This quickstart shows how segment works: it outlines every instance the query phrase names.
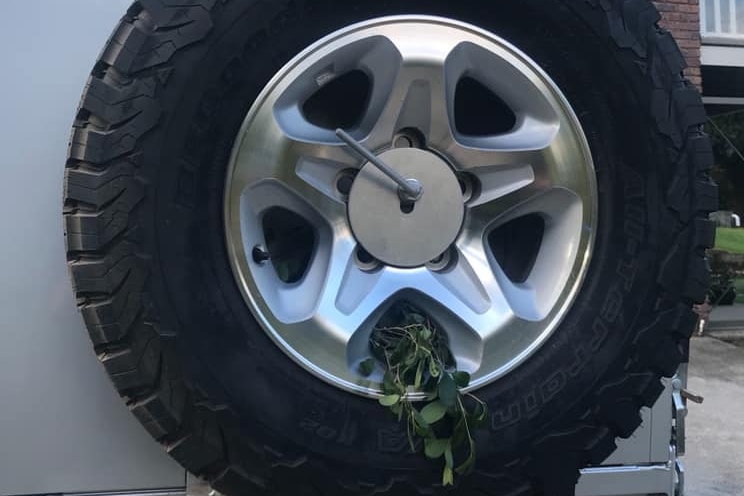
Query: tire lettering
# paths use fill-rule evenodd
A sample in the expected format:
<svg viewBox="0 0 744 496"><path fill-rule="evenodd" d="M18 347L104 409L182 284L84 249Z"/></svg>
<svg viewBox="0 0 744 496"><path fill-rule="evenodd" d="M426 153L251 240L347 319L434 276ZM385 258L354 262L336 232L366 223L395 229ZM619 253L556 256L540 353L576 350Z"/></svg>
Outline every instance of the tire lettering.
<svg viewBox="0 0 744 496"><path fill-rule="evenodd" d="M495 432L505 429L541 411L543 406L557 396L566 386L570 378L579 376L590 362L590 357L601 349L610 335L610 330L616 328L618 322L622 323L624 306L628 295L632 293L633 288L640 270L638 258L646 237L645 188L643 177L634 170L628 168L624 194L627 201L624 213L624 257L619 261L616 272L620 279L606 294L590 327L591 333L589 340L574 344L573 358L564 369L556 371L534 389L522 393L521 398L498 409L493 409L490 415L490 429ZM571 335L575 334L576 329L568 328L563 331Z"/></svg>
<svg viewBox="0 0 744 496"><path fill-rule="evenodd" d="M303 418L300 423L300 428L305 431L313 434L325 440L332 440L336 443L348 446L351 446L357 437L358 427L356 422L347 419L344 424L341 430L323 424L317 420L317 414L312 418Z"/></svg>
<svg viewBox="0 0 744 496"><path fill-rule="evenodd" d="M614 323L617 319L621 312L623 303L623 296L617 288L613 288L608 294L600 312L600 315L606 323Z"/></svg>
<svg viewBox="0 0 744 496"><path fill-rule="evenodd" d="M408 444L407 434L399 428L392 429L383 429L378 432L378 451L386 453L400 453L408 448Z"/></svg>

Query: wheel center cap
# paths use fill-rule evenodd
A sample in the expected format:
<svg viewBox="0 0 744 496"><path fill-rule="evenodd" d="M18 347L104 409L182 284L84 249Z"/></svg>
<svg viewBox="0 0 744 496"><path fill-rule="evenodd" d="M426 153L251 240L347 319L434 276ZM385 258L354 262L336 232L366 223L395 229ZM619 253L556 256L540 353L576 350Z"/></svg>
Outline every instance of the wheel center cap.
<svg viewBox="0 0 744 496"><path fill-rule="evenodd" d="M455 240L460 231L464 215L464 207L461 189L454 173L444 160L432 153L417 148L391 149L379 155L381 159L404 177L417 180L423 188L423 196L414 203L400 198L398 186L374 165L368 163L361 170L354 182L349 195L348 212L351 227L357 240L372 256L389 265L407 268L421 266L441 255Z"/></svg>

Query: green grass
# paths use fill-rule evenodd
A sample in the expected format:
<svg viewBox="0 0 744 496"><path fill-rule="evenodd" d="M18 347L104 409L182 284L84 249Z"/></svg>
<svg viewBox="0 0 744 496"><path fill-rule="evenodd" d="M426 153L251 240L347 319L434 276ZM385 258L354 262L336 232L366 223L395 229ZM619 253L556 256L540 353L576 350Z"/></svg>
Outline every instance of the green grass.
<svg viewBox="0 0 744 496"><path fill-rule="evenodd" d="M715 247L716 249L734 253L744 253L744 228L717 228Z"/></svg>

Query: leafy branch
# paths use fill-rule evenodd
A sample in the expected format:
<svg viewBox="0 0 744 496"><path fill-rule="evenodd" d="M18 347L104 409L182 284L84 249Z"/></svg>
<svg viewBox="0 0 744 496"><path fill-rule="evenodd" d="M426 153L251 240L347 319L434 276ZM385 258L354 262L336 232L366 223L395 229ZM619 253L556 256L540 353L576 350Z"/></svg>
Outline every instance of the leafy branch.
<svg viewBox="0 0 744 496"><path fill-rule="evenodd" d="M445 486L454 484L454 474L465 475L474 467L476 454L473 430L485 422L487 415L487 405L470 393L461 392L470 384L470 374L458 370L445 337L428 317L414 307L406 304L398 307L385 322L381 322L373 333L370 342L373 357L360 364L360 373L368 377L379 362L385 369L382 386L383 396L379 398L379 403L388 408L401 421L405 421L411 451L416 452L416 436L423 440L425 456L434 460L444 458L442 482ZM415 401L416 397L422 395L425 401ZM465 459L456 465L456 457ZM424 404L419 410L415 404Z"/></svg>

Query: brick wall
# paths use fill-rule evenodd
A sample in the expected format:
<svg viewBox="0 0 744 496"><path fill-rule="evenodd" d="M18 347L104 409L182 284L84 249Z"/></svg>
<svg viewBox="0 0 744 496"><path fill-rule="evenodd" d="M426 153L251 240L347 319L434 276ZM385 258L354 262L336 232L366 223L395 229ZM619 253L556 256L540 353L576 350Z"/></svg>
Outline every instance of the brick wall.
<svg viewBox="0 0 744 496"><path fill-rule="evenodd" d="M660 0L654 2L661 13L662 17L661 25L672 32L687 60L688 68L685 75L699 88L701 87L700 56L701 41L700 36L700 9L699 0Z"/></svg>

